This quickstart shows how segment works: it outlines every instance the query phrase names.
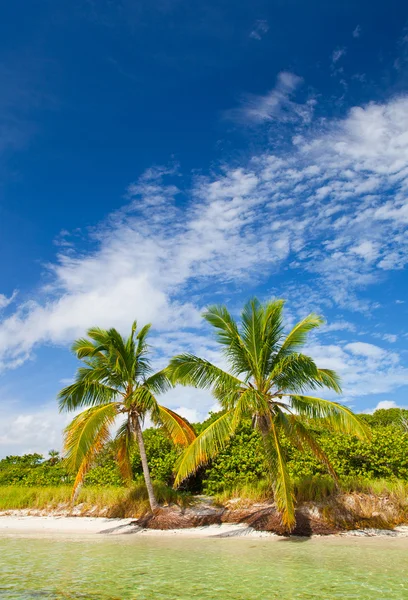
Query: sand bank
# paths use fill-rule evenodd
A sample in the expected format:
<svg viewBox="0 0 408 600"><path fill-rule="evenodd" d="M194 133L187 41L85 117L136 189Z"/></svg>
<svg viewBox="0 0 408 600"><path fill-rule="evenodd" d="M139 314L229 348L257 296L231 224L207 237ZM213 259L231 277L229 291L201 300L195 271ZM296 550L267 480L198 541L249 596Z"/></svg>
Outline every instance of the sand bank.
<svg viewBox="0 0 408 600"><path fill-rule="evenodd" d="M43 534L81 535L98 534L112 536L134 534L145 536L170 536L193 537L252 537L256 538L277 537L273 533L258 531L244 524L230 524L212 525L201 527L181 529L158 530L152 529L144 529L135 525L133 519L120 519L97 517L29 516L5 515L0 517L0 535L30 535Z"/></svg>
<svg viewBox="0 0 408 600"><path fill-rule="evenodd" d="M169 536L211 538L245 537L254 538L280 538L275 534L264 531L258 531L243 523L226 523L193 528L160 530L154 529L145 529L138 526L133 519L121 519L98 517L41 516L30 516L18 514L2 514L0 518L0 536L16 535L21 536L39 535L84 536L92 535L115 536L125 535L152 536ZM337 535L343 536L376 537L406 537L408 542L408 526L401 526L392 531L369 529L345 532Z"/></svg>

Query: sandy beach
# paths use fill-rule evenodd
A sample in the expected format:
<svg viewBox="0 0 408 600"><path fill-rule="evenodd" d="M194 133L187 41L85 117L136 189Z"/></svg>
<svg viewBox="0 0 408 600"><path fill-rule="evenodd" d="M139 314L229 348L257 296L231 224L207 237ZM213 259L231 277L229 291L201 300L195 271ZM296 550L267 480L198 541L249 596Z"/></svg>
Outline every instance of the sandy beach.
<svg viewBox="0 0 408 600"><path fill-rule="evenodd" d="M109 536L132 535L155 537L160 536L176 537L218 538L239 537L280 539L276 534L264 531L258 531L244 524L234 524L224 523L220 525L213 525L191 528L162 530L142 528L136 525L134 519L121 519L98 517L41 516L36 516L16 514L0 515L0 536L33 536L44 535L79 536L100 535ZM323 536L326 537L352 536L365 537L389 537L408 538L408 526L400 526L393 531L370 529L346 532L332 536Z"/></svg>
<svg viewBox="0 0 408 600"><path fill-rule="evenodd" d="M141 528L134 524L134 519L120 519L97 517L85 517L5 515L0 517L0 535L36 535L40 534L83 535L101 534L111 536L135 534L145 536L158 536L203 537L241 537L264 538L279 537L272 533L259 531L242 524L224 524L182 529L158 530Z"/></svg>

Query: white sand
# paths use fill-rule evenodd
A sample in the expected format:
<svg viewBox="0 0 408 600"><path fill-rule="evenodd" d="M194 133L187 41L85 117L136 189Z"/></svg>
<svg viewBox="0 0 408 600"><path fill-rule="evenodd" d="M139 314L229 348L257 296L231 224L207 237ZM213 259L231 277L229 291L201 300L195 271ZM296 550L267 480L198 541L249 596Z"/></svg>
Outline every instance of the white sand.
<svg viewBox="0 0 408 600"><path fill-rule="evenodd" d="M98 517L32 516L2 515L0 519L0 535L30 535L47 534L78 535L100 534L112 536L113 535L134 534L146 536L171 536L196 537L252 537L256 538L277 537L269 532L259 532L243 524L226 524L184 529L160 530L144 529L131 524L133 519L118 519Z"/></svg>
<svg viewBox="0 0 408 600"><path fill-rule="evenodd" d="M115 536L127 534L141 536L167 536L210 538L224 538L239 537L279 539L275 534L256 530L244 524L231 524L213 525L195 528L163 530L144 529L132 524L133 519L118 519L98 517L39 516L30 516L18 514L16 510L13 514L0 514L0 537L16 536L20 537L29 536L64 536L86 537L91 535ZM339 536L325 536L323 537L337 538L345 536L360 537L394 537L405 538L408 542L408 526L401 526L392 531L388 531L371 529L355 531L350 531Z"/></svg>

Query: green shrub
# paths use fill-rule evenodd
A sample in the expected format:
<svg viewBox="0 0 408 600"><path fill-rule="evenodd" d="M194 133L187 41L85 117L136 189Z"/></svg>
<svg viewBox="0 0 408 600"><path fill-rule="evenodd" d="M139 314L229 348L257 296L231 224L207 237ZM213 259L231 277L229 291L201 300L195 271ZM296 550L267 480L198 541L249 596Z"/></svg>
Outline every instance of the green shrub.
<svg viewBox="0 0 408 600"><path fill-rule="evenodd" d="M173 471L174 465L180 450L175 447L162 430L150 428L144 432L144 438L147 458L151 474L153 480L163 482L169 485L173 485L174 477ZM136 446L132 458L132 468L135 476L142 475L142 469L139 452Z"/></svg>
<svg viewBox="0 0 408 600"><path fill-rule="evenodd" d="M203 491L210 495L219 493L224 489L229 489L236 486L241 486L252 483L265 477L266 468L265 457L262 445L262 441L258 432L253 430L249 422L231 439L227 447L213 460L203 477Z"/></svg>
<svg viewBox="0 0 408 600"><path fill-rule="evenodd" d="M371 422L372 436L370 441L364 442L354 437L329 431L321 421L312 421L308 424L314 431L316 438L327 455L339 477L344 478L349 477L375 479L393 479L408 480L408 432L405 428L403 419L405 411L398 409L391 409L383 411L377 411L372 415L363 415ZM253 430L248 422L237 434L228 445L212 462L207 468L203 478L203 490L209 494L218 494L223 490L246 485L262 479L266 476L265 458L262 441L258 433ZM298 450L283 439L290 474L293 478L301 480L326 475L327 471L324 465L308 450ZM391 411L391 415L383 414Z"/></svg>
<svg viewBox="0 0 408 600"><path fill-rule="evenodd" d="M406 425L408 411L397 409L378 410L372 415L360 415L371 427L372 435L370 442L363 442L353 437L328 431L323 422L316 420L309 423L337 473L341 479L382 480L399 480L408 481L408 431ZM183 489L212 495L243 486L252 486L266 478L265 457L261 438L248 421L240 429L227 446L209 465L200 469L197 475L187 480L183 485ZM65 469L64 463L53 452L49 460L38 454L7 457L0 461L0 486L26 486L35 487L71 485L75 477ZM171 486L174 480L173 469L181 449L175 448L162 430L150 428L144 432L144 436L148 461L154 481ZM300 451L283 439L283 444L287 457L289 470L295 481L325 481L326 469L308 450ZM113 443L110 443L98 457L95 465L86 476L85 486L101 487L124 486L116 463ZM135 447L132 457L133 476L136 480L143 475L138 451ZM197 434L219 417L221 413L214 413L205 422L194 425Z"/></svg>
<svg viewBox="0 0 408 600"><path fill-rule="evenodd" d="M37 486L60 485L69 484L73 482L73 476L66 470L62 461L57 461L53 458L45 461L43 456L39 454L28 454L21 456L9 456L0 461L0 485L18 485Z"/></svg>

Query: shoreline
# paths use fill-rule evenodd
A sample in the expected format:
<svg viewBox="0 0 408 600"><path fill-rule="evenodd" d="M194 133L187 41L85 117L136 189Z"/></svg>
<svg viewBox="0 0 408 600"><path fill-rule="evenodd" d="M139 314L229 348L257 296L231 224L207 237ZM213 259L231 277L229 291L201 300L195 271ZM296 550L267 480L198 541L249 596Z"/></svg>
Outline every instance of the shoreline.
<svg viewBox="0 0 408 600"><path fill-rule="evenodd" d="M207 525L200 527L173 529L149 529L138 526L133 518L121 518L66 516L42 516L24 515L14 516L0 515L0 536L17 536L47 534L66 536L67 535L100 535L108 537L113 537L134 535L146 537L172 537L223 538L234 537L267 538L280 538L276 534L265 531L258 531L244 524L231 524Z"/></svg>
<svg viewBox="0 0 408 600"><path fill-rule="evenodd" d="M37 516L22 514L7 515L3 513L0 517L0 537L48 536L85 536L94 535L106 537L130 536L158 537L235 538L268 539L278 540L284 537L271 532L257 530L244 523L226 523L189 528L171 529L149 529L138 526L133 518L116 518L80 516ZM406 538L408 544L408 525L398 527L393 530L365 529L340 532L336 534L326 535L312 535L311 538L333 538L356 537L365 538L369 537L382 538Z"/></svg>

